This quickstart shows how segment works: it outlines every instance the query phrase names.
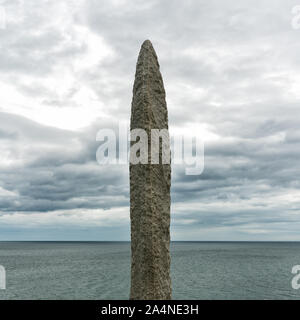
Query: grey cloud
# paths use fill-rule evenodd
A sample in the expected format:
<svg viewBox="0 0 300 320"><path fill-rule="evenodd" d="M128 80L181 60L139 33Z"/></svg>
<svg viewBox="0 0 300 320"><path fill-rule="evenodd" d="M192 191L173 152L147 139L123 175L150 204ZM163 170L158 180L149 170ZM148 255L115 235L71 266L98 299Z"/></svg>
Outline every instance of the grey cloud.
<svg viewBox="0 0 300 320"><path fill-rule="evenodd" d="M7 128L14 128L17 138L10 146L11 150L18 148L19 144L27 144L26 153L32 154L27 162L24 157L16 160L22 160L21 164L17 163L9 167L2 167L0 174L0 186L7 190L17 194L8 198L0 196L0 211L47 211L63 209L84 208L108 208L128 205L127 170L122 166L116 166L104 167L97 164L96 159L96 151L99 143L95 141L96 135L95 128L88 133L84 132L76 133L43 126L19 116L8 115L2 113L1 117Z"/></svg>
<svg viewBox="0 0 300 320"><path fill-rule="evenodd" d="M261 229L288 237L289 229L293 237L299 220L299 129L299 31L291 28L291 9L298 2L273 0L235 1L159 1L115 2L90 0L70 3L64 26L55 23L54 17L64 16L63 4L44 2L36 6L34 1L28 1L23 22L12 22L5 33L1 33L0 79L11 84L24 96L39 100L42 107L76 107L75 94L83 86L89 88L103 105L108 119L129 120L132 87L137 54L142 41L149 37L158 53L167 93L170 127L205 125L218 137L205 143L205 168L202 176L186 176L182 167L173 165L172 182L172 204L175 231L179 228L204 232L205 228L232 228L237 238L242 231ZM104 120L99 107L98 119L88 127L77 131L62 130L41 125L17 115L0 113L0 142L18 161L0 170L0 186L11 195L0 195L0 211L5 212L41 212L61 210L128 207L128 170L126 166L102 168L96 164L95 155L98 144L95 140L96 131L102 127L115 127L112 120ZM75 59L87 59L88 48L84 40L76 38L76 27L85 27L92 35L97 34L111 50L112 54L88 67L75 71L72 64ZM44 75L55 81L55 70L58 66L66 68L73 78L69 91L61 96L42 79ZM13 9L17 2L12 0L9 8ZM33 78L32 82L25 81L28 74Z"/></svg>

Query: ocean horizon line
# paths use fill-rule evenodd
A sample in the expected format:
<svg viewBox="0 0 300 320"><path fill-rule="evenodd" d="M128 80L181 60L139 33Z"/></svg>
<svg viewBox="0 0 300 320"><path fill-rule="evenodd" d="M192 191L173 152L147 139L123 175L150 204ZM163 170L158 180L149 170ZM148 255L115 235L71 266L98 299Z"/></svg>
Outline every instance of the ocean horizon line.
<svg viewBox="0 0 300 320"><path fill-rule="evenodd" d="M299 242L300 244L300 240L174 240L170 242L173 243L295 243ZM131 241L121 240L0 240L0 243L23 242L49 243L131 243Z"/></svg>

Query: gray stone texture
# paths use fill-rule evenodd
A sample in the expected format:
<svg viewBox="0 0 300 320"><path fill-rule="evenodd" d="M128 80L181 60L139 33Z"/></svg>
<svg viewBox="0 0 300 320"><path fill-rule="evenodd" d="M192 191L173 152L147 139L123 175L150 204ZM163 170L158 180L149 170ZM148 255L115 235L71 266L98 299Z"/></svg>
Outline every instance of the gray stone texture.
<svg viewBox="0 0 300 320"><path fill-rule="evenodd" d="M170 200L171 164L150 164L150 129L168 129L168 115L163 82L156 53L150 41L146 40L141 47L136 68L131 114L131 130L138 128L146 130L148 137L148 151L149 157L148 164L130 164L130 207L131 229L131 280L130 299L139 300L144 300L148 299L159 300L171 299L170 258Z"/></svg>

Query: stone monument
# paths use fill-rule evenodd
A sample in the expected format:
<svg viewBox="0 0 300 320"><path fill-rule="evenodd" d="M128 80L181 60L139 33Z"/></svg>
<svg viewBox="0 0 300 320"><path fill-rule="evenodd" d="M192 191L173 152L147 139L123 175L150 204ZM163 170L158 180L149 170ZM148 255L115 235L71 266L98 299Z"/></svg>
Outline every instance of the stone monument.
<svg viewBox="0 0 300 320"><path fill-rule="evenodd" d="M151 159L151 129L168 130L168 115L163 82L156 53L150 41L146 40L142 45L137 62L133 94L130 129L142 129L146 131L148 136L148 163L130 164L130 207L131 229L131 280L130 299L137 300L160 300L171 299L170 258L170 202L171 166L170 162L165 164L161 161L162 155L162 147L159 142L159 164L152 164ZM170 154L170 147L168 143L166 152Z"/></svg>

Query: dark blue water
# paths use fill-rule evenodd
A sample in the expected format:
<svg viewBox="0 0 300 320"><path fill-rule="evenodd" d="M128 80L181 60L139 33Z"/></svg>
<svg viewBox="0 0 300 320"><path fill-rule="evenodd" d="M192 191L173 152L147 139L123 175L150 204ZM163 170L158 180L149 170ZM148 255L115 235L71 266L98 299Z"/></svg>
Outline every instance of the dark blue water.
<svg viewBox="0 0 300 320"><path fill-rule="evenodd" d="M6 268L7 280L7 290L0 290L0 299L128 299L130 282L130 243L113 242L0 242L0 264ZM300 299L300 290L292 289L291 282L293 275L290 271L294 265L300 265L300 243L278 243L208 242L176 242L171 244L173 299Z"/></svg>

